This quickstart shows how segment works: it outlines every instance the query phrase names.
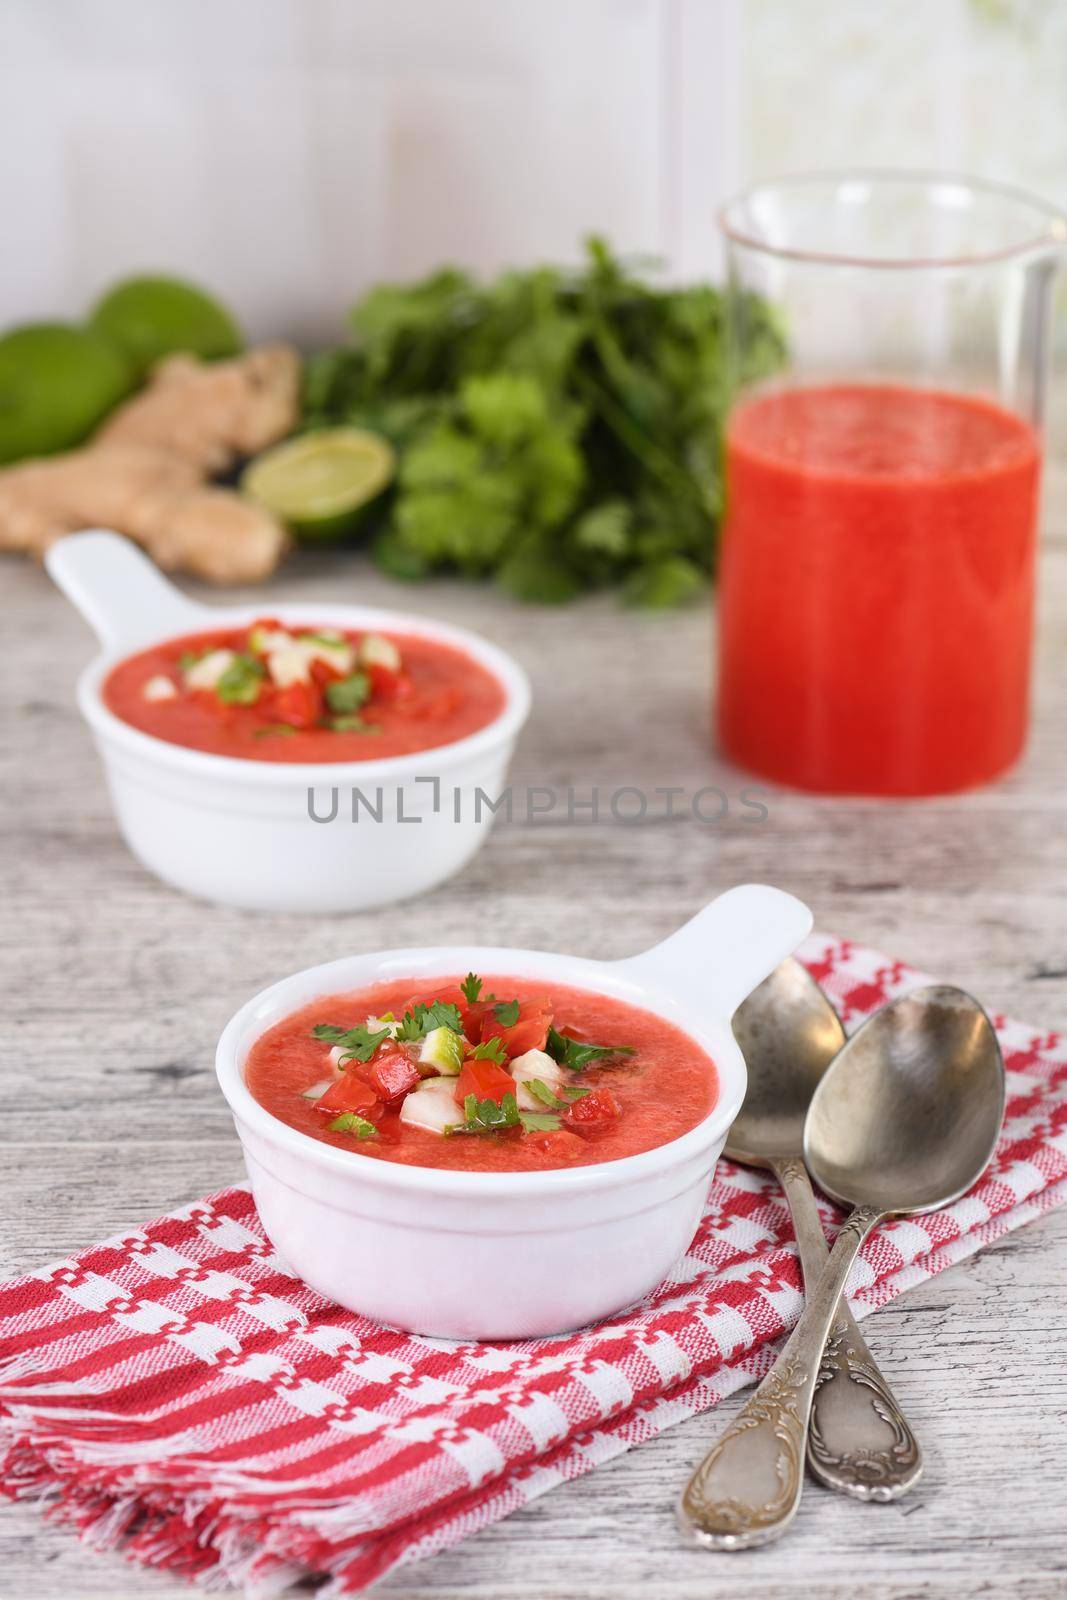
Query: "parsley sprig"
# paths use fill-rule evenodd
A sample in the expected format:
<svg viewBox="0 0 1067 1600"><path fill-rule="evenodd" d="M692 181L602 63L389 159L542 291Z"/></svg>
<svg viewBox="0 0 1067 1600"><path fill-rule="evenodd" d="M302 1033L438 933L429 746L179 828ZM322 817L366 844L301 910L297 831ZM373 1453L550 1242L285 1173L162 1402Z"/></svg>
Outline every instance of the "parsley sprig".
<svg viewBox="0 0 1067 1600"><path fill-rule="evenodd" d="M369 698L371 689L369 675L360 671L355 671L346 677L329 683L325 692L327 702L331 711L340 714L351 714L359 711Z"/></svg>
<svg viewBox="0 0 1067 1600"><path fill-rule="evenodd" d="M435 1001L429 1004L417 1002L403 1014L396 1037L402 1041L414 1041L420 1039L437 1027L446 1026L462 1036L463 1024L458 1007L452 1003Z"/></svg>
<svg viewBox="0 0 1067 1600"><path fill-rule="evenodd" d="M507 1057L503 1042L500 1036L495 1036L490 1039L476 1044L471 1053L473 1059L491 1061L501 1065L506 1061Z"/></svg>
<svg viewBox="0 0 1067 1600"><path fill-rule="evenodd" d="M520 1003L516 998L506 1001L499 1001L493 1004L492 1008L494 1017L502 1026L509 1027L513 1026L518 1022L520 1013Z"/></svg>
<svg viewBox="0 0 1067 1600"><path fill-rule="evenodd" d="M467 1003L473 1005L478 1001L483 986L481 978L471 971L459 986Z"/></svg>
<svg viewBox="0 0 1067 1600"><path fill-rule="evenodd" d="M504 1094L500 1103L488 1098L481 1100L474 1094L466 1095L463 1103L464 1115L462 1131L472 1133L491 1132L522 1125L515 1094L509 1092Z"/></svg>
<svg viewBox="0 0 1067 1600"><path fill-rule="evenodd" d="M348 1030L334 1025L319 1024L312 1031L314 1037L334 1045L341 1045L343 1052L339 1063L343 1068L351 1058L364 1063L368 1062L382 1043L392 1035L389 1027L375 1032L360 1024Z"/></svg>
<svg viewBox="0 0 1067 1600"><path fill-rule="evenodd" d="M545 1049L553 1059L574 1072L581 1072L593 1061L616 1055L625 1056L634 1055L634 1047L604 1046L584 1043L558 1031L555 1027L549 1027Z"/></svg>
<svg viewBox="0 0 1067 1600"><path fill-rule="evenodd" d="M353 1112L349 1112L340 1115L328 1124L330 1130L354 1134L358 1138L366 1138L376 1136L378 1131L373 1123Z"/></svg>
<svg viewBox="0 0 1067 1600"><path fill-rule="evenodd" d="M220 676L215 687L218 698L226 704L252 705L258 700L265 669L261 661L249 653L242 652L235 655L234 659Z"/></svg>
<svg viewBox="0 0 1067 1600"><path fill-rule="evenodd" d="M524 1086L534 1097L551 1110L562 1111L568 1105L592 1092L592 1087L579 1087L575 1085L564 1086L561 1099L542 1079L534 1078L522 1080Z"/></svg>

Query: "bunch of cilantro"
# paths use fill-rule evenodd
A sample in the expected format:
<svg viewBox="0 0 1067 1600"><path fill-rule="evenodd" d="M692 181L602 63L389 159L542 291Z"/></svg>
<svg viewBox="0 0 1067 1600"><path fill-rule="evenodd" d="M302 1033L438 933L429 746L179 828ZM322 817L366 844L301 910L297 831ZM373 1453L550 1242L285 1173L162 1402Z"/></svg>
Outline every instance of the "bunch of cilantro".
<svg viewBox="0 0 1067 1600"><path fill-rule="evenodd" d="M411 286L382 285L371 290L350 313L354 344L310 358L306 371L305 415L307 427L350 423L382 432L397 447L398 477L374 545L378 562L393 575L414 580L441 569L495 580L525 601L559 602L590 588L619 585L630 604L664 607L679 603L701 588L713 563L721 496L721 428L730 382L762 376L780 364L785 350L770 309L755 297L746 298L728 362L723 294L713 287L655 288L624 267L602 240L592 239L583 271L509 271L484 286L457 269L444 269Z"/></svg>

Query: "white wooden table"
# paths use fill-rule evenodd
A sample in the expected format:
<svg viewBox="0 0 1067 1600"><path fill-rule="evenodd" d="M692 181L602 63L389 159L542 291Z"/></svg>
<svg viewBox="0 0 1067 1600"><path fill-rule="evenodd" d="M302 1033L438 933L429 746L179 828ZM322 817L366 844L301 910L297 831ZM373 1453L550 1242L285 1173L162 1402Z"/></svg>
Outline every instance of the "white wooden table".
<svg viewBox="0 0 1067 1600"><path fill-rule="evenodd" d="M38 569L7 558L0 566L0 842L3 898L0 985L6 1000L0 1049L4 1193L0 1272L37 1265L241 1176L240 1153L211 1071L215 1038L234 1007L284 972L356 949L460 940L565 948L594 957L622 956L664 935L720 888L747 878L777 882L812 903L820 926L882 948L971 989L991 1007L1052 1028L1067 1023L1067 476L1049 485L1036 726L1026 762L1002 784L976 794L919 804L871 804L771 794L763 825L733 817L717 829L689 820L569 826L561 819L497 827L486 849L460 879L419 903L361 917L302 919L245 914L192 902L156 883L129 857L114 827L97 762L71 701L74 677L93 649L87 632ZM417 1600L655 1598L659 1600L890 1600L1067 1594L1067 1213L1058 1212L886 1307L865 1330L926 1448L927 1472L918 1491L893 1507L860 1507L812 1489L789 1538L771 1549L728 1559L683 1549L674 1532L671 1503L688 1470L741 1401L737 1398L561 1489L456 1549L385 1580L383 1591ZM450 616L487 634L520 656L534 680L536 707L513 774L516 785L635 787L721 785L734 800L745 779L716 762L708 745L708 622L702 610L665 618L629 615L602 599L554 612L519 608L489 591L449 584L401 590L356 558L310 557L291 564L262 598L365 600ZM24 1505L0 1510L1 1600L187 1594L182 1586L85 1549Z"/></svg>

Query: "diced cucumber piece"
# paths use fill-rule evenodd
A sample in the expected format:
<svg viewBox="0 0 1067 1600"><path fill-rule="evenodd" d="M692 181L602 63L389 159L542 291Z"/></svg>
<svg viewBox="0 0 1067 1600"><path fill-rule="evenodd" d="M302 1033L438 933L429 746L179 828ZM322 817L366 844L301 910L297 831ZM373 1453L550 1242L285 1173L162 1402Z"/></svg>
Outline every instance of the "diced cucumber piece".
<svg viewBox="0 0 1067 1600"><path fill-rule="evenodd" d="M249 648L257 654L266 655L275 651L292 648L295 643L294 637L284 630L256 627L249 633Z"/></svg>
<svg viewBox="0 0 1067 1600"><path fill-rule="evenodd" d="M184 673L185 685L192 690L210 690L216 687L219 680L236 659L235 652L227 647L209 651Z"/></svg>
<svg viewBox="0 0 1067 1600"><path fill-rule="evenodd" d="M378 665L394 672L401 671L401 655L396 645L390 640L379 634L370 633L364 636L359 645L359 661L362 666Z"/></svg>
<svg viewBox="0 0 1067 1600"><path fill-rule="evenodd" d="M316 660L323 661L343 675L349 675L355 663L355 648L341 636L331 637L321 634L305 634L299 636L297 643L309 663Z"/></svg>
<svg viewBox="0 0 1067 1600"><path fill-rule="evenodd" d="M422 1084L406 1096L401 1106L400 1121L406 1124L443 1135L452 1127L463 1125L463 1111L456 1103L454 1096L454 1085L451 1078L437 1077Z"/></svg>
<svg viewBox="0 0 1067 1600"><path fill-rule="evenodd" d="M332 1085L335 1080L331 1079L323 1079L301 1092L302 1097L308 1100L315 1101L321 1098Z"/></svg>
<svg viewBox="0 0 1067 1600"><path fill-rule="evenodd" d="M538 1081L557 1094L563 1078L563 1068L553 1058L541 1050L533 1049L511 1060L508 1069L517 1082L516 1100L520 1110L532 1112L545 1111L546 1105L526 1086L529 1081Z"/></svg>
<svg viewBox="0 0 1067 1600"><path fill-rule="evenodd" d="M429 1030L422 1042L419 1059L420 1068L429 1067L442 1074L450 1076L458 1076L463 1062L463 1041L460 1035L446 1025Z"/></svg>
<svg viewBox="0 0 1067 1600"><path fill-rule="evenodd" d="M143 686L142 694L144 699L149 702L163 702L176 698L178 691L172 679L162 674L158 674L149 679Z"/></svg>
<svg viewBox="0 0 1067 1600"><path fill-rule="evenodd" d="M283 689L297 683L306 683L310 681L310 664L304 651L295 641L292 645L280 649L272 650L268 656L268 669L271 678L276 687Z"/></svg>
<svg viewBox="0 0 1067 1600"><path fill-rule="evenodd" d="M388 1031L391 1038L396 1038L400 1029L400 1023L390 1012L382 1016L368 1016L364 1025L370 1033L376 1033L384 1030Z"/></svg>

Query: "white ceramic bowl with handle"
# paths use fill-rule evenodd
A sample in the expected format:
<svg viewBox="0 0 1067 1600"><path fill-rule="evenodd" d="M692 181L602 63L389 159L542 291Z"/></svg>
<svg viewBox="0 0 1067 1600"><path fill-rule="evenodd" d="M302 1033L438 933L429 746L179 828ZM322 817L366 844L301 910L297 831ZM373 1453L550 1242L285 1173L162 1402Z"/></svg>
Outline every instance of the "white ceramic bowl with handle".
<svg viewBox="0 0 1067 1600"><path fill-rule="evenodd" d="M348 604L292 605L270 598L269 613L290 626L320 624L425 637L462 650L495 676L504 690L504 709L491 723L466 738L409 755L354 762L284 763L225 757L168 743L126 724L104 704L101 688L113 666L144 647L183 635L251 624L264 607L205 607L183 596L130 541L106 530L92 530L59 540L46 554L47 571L95 630L103 650L83 672L77 686L78 704L95 737L121 830L131 850L147 868L173 887L210 900L251 909L288 912L360 911L427 892L462 869L486 839L516 741L530 710L530 688L524 671L505 653L466 630L406 614ZM357 788L370 805L352 799Z"/></svg>
<svg viewBox="0 0 1067 1600"><path fill-rule="evenodd" d="M702 1213L713 1170L746 1091L745 1065L729 1025L734 1009L809 932L812 917L801 901L770 887L749 884L726 892L664 942L636 957L609 963L531 950L479 947L403 949L347 957L294 974L263 991L240 1009L221 1035L215 1062L220 1085L232 1110L263 1227L292 1270L323 1295L357 1312L410 1331L443 1337L517 1339L561 1332L611 1314L654 1289L690 1244ZM717 1101L708 1116L682 1136L646 1152L603 1163L537 1172L486 1173L407 1166L335 1148L279 1122L254 1099L243 1081L249 1049L265 1031L314 999L403 978L428 979L472 970L572 985L650 1009L688 1032L712 1057L720 1081Z"/></svg>

